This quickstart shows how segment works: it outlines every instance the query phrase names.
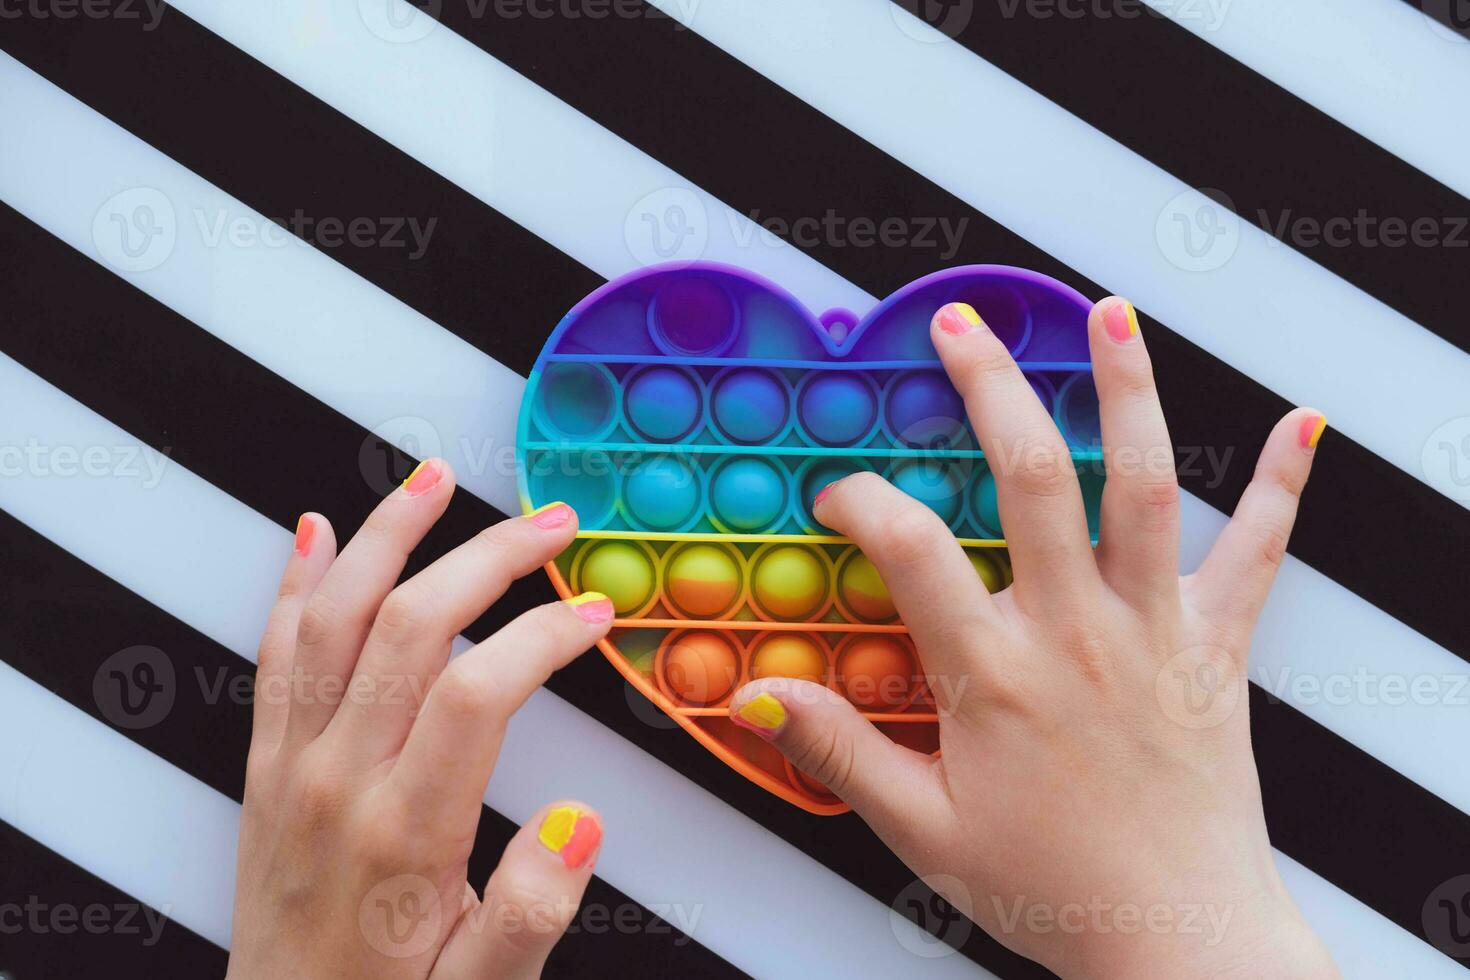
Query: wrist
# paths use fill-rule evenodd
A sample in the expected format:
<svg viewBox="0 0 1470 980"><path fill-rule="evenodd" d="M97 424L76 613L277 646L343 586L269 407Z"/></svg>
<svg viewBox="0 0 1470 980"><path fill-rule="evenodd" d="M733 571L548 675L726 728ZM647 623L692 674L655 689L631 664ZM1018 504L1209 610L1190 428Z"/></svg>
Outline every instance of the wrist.
<svg viewBox="0 0 1470 980"><path fill-rule="evenodd" d="M1284 905L1274 903L1252 907L1182 905L1171 911L1172 917L1157 912L1152 925L1126 933L1120 930L1089 935L1080 948L1081 956L1071 969L1058 970L1065 977L1086 977L1090 980L1132 980L1139 977L1164 976L1186 980L1194 978L1217 980L1289 980L1327 980L1340 976L1325 947L1288 899Z"/></svg>

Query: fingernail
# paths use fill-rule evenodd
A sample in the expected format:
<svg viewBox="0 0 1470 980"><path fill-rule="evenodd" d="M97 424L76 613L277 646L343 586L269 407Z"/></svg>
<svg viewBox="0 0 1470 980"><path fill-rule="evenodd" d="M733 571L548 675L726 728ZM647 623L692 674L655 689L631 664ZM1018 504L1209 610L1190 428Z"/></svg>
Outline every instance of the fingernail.
<svg viewBox="0 0 1470 980"><path fill-rule="evenodd" d="M1139 325L1135 308L1128 300L1121 300L1110 305L1103 313L1104 326L1110 338L1120 344L1128 342L1139 334Z"/></svg>
<svg viewBox="0 0 1470 980"><path fill-rule="evenodd" d="M785 721L787 714L784 705L773 696L767 693L761 693L742 706L730 719L736 724L753 731L765 737L770 737Z"/></svg>
<svg viewBox="0 0 1470 980"><path fill-rule="evenodd" d="M961 335L983 325L982 319L971 305L963 303L951 303L941 308L937 316L938 324L941 330L952 335Z"/></svg>
<svg viewBox="0 0 1470 980"><path fill-rule="evenodd" d="M417 497L430 491L439 483L442 476L442 471L436 460L425 460L420 462L403 482L402 487L409 497Z"/></svg>
<svg viewBox="0 0 1470 980"><path fill-rule="evenodd" d="M542 506L531 512L528 516L533 524L544 529L552 529L566 525L572 519L573 511L565 502L556 501Z"/></svg>
<svg viewBox="0 0 1470 980"><path fill-rule="evenodd" d="M1299 430L1299 440L1301 447L1305 450L1315 450L1326 428L1327 422L1325 415L1314 414L1306 417L1302 420Z"/></svg>
<svg viewBox="0 0 1470 980"><path fill-rule="evenodd" d="M828 494L835 485L835 481L825 485L815 496L812 503L814 509Z"/></svg>
<svg viewBox="0 0 1470 980"><path fill-rule="evenodd" d="M294 547L297 554L304 557L309 555L316 532L316 526L314 521L308 514L302 514L299 519L296 530Z"/></svg>
<svg viewBox="0 0 1470 980"><path fill-rule="evenodd" d="M542 822L538 832L538 840L552 852L560 855L566 867L570 869L580 868L595 852L602 839L602 830L599 819L593 814L584 813L573 807L564 806L553 809Z"/></svg>
<svg viewBox="0 0 1470 980"><path fill-rule="evenodd" d="M601 624L611 621L614 616L614 607L609 597L601 592L589 591L566 600L566 604L572 607L579 617L589 624Z"/></svg>

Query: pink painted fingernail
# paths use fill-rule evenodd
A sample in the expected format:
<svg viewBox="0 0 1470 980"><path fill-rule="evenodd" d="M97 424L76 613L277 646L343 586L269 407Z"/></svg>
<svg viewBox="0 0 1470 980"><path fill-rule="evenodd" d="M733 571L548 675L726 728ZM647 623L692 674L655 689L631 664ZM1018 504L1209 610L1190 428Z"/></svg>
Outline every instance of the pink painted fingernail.
<svg viewBox="0 0 1470 980"><path fill-rule="evenodd" d="M532 511L528 516L532 523L543 529L552 529L564 526L572 520L573 510L565 502L556 501L542 506Z"/></svg>
<svg viewBox="0 0 1470 980"><path fill-rule="evenodd" d="M428 492L438 485L443 475L442 468L437 460L430 459L422 461L418 465L402 483L402 487L408 496L413 497L420 496Z"/></svg>
<svg viewBox="0 0 1470 980"><path fill-rule="evenodd" d="M302 514L299 519L295 534L294 550L298 555L305 557L309 555L316 532L316 524L309 514Z"/></svg>
<svg viewBox="0 0 1470 980"><path fill-rule="evenodd" d="M600 592L588 591L566 600L566 604L572 607L579 617L589 624L598 625L610 622L614 617L614 606L608 596Z"/></svg>
<svg viewBox="0 0 1470 980"><path fill-rule="evenodd" d="M1103 321L1107 333L1113 341L1120 344L1127 343L1139 334L1139 325L1135 308L1126 300L1120 299L1107 307L1103 313Z"/></svg>
<svg viewBox="0 0 1470 980"><path fill-rule="evenodd" d="M829 493L835 485L835 481L825 485L815 496L812 503L813 508L820 504L824 498L826 498Z"/></svg>
<svg viewBox="0 0 1470 980"><path fill-rule="evenodd" d="M1299 431L1299 442L1302 449L1310 451L1315 450L1326 428L1327 423L1326 416L1319 414L1313 414L1304 418L1300 424Z"/></svg>
<svg viewBox="0 0 1470 980"><path fill-rule="evenodd" d="M982 326L983 322L976 310L971 305L964 303L950 303L941 308L936 317L937 324L941 330L952 335L962 335Z"/></svg>

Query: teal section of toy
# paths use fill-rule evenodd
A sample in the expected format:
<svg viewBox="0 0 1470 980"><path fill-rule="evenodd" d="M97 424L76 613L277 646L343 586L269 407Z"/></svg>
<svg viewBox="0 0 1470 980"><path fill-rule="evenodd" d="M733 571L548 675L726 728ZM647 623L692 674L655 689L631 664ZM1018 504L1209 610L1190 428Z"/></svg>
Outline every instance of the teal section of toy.
<svg viewBox="0 0 1470 980"><path fill-rule="evenodd" d="M995 543L1004 536L990 463L978 446L962 400L943 373L929 339L929 319L945 302L968 302L1006 345L1061 431L1080 471L1093 535L1102 486L1099 418L1088 356L1085 299L1059 282L1022 270L984 265L947 270L907 285L860 318L845 310L814 315L781 288L742 270L705 263L647 269L607 284L574 308L552 334L530 377L518 431L522 494L527 507L561 498L578 509L582 531L632 536L756 538L787 535L830 535L810 515L811 500L826 483L859 470L875 471L935 511L967 543Z"/></svg>

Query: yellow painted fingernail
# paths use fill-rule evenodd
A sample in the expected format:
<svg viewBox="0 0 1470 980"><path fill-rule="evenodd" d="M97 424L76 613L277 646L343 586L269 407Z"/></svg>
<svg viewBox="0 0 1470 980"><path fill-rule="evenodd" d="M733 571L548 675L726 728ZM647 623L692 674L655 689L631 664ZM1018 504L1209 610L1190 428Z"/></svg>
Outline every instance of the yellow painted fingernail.
<svg viewBox="0 0 1470 980"><path fill-rule="evenodd" d="M601 841L602 833L600 822L595 815L584 813L573 807L561 806L553 809L543 821L538 831L538 839L548 850L561 855L568 868L576 868L585 863Z"/></svg>
<svg viewBox="0 0 1470 980"><path fill-rule="evenodd" d="M409 496L414 497L422 495L435 487L440 481L442 470L435 459L427 459L420 462L404 481L401 486Z"/></svg>
<svg viewBox="0 0 1470 980"><path fill-rule="evenodd" d="M981 326L983 321L977 311L969 304L956 302L948 304L942 308L937 315L937 323L941 330L952 335L961 335Z"/></svg>
<svg viewBox="0 0 1470 980"><path fill-rule="evenodd" d="M1303 449L1315 449L1325 431L1328 422L1324 415L1318 414L1303 419L1299 430L1299 439Z"/></svg>
<svg viewBox="0 0 1470 980"><path fill-rule="evenodd" d="M779 728L785 721L787 713L783 704L773 696L767 693L761 693L741 707L733 719L736 723L762 734L769 734Z"/></svg>
<svg viewBox="0 0 1470 980"><path fill-rule="evenodd" d="M611 621L614 616L614 606L608 596L600 592L589 591L565 600L565 604L573 608L581 619L589 623L599 624Z"/></svg>

